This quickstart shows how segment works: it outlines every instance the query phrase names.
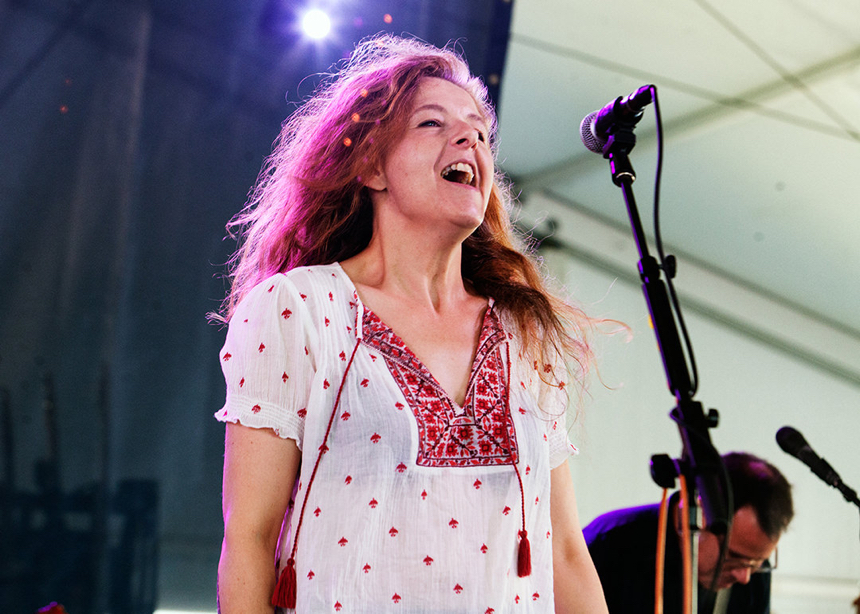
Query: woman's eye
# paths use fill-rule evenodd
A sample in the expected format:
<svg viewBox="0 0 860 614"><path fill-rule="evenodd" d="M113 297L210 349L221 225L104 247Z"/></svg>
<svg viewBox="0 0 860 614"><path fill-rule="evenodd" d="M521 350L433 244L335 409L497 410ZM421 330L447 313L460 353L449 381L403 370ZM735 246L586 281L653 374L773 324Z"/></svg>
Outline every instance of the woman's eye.
<svg viewBox="0 0 860 614"><path fill-rule="evenodd" d="M425 120L418 125L420 126L424 126L437 127L441 126L441 122L437 120Z"/></svg>

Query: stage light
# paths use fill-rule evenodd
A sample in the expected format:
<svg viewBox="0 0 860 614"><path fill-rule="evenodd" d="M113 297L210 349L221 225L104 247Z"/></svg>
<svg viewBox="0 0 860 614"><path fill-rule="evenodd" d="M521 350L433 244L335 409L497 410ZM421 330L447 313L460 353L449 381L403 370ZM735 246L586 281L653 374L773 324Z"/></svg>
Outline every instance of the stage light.
<svg viewBox="0 0 860 614"><path fill-rule="evenodd" d="M319 40L327 36L331 28L331 21L327 14L318 9L312 9L305 13L302 19L302 27L306 35L311 38Z"/></svg>

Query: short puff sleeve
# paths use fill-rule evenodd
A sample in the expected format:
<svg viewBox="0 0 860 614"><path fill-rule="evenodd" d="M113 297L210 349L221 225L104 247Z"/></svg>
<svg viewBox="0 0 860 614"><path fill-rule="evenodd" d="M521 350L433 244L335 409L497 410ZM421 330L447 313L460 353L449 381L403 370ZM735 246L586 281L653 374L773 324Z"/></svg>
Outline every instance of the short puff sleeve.
<svg viewBox="0 0 860 614"><path fill-rule="evenodd" d="M214 415L219 421L237 423L254 428L271 428L279 437L294 439L301 450L304 431L304 419L312 381L316 371L315 354L317 335L303 297L284 275L278 274L257 285L241 300L230 321L227 336L219 357L226 384L226 404Z"/></svg>

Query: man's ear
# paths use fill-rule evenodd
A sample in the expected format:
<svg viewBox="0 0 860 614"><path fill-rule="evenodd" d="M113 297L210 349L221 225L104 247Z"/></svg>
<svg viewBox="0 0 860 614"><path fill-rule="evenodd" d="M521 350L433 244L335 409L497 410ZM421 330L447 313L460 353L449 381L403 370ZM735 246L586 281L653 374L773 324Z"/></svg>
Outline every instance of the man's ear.
<svg viewBox="0 0 860 614"><path fill-rule="evenodd" d="M368 180L364 182L364 185L370 189L376 191L384 191L387 187L387 182L385 176L383 172L377 169L373 174Z"/></svg>

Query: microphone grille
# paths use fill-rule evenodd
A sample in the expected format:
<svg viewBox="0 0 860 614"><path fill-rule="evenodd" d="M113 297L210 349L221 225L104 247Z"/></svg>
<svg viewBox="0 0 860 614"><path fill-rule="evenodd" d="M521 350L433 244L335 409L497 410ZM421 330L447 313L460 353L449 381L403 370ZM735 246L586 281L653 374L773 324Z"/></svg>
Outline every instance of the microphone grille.
<svg viewBox="0 0 860 614"><path fill-rule="evenodd" d="M581 139L584 145L588 150L599 154L603 154L603 148L606 142L596 136L593 131L593 127L599 111L595 111L586 116L582 121L580 125L580 133Z"/></svg>
<svg viewBox="0 0 860 614"><path fill-rule="evenodd" d="M784 426L777 431L776 440L781 449L787 453L794 455L807 444L805 438L795 429L789 426Z"/></svg>

